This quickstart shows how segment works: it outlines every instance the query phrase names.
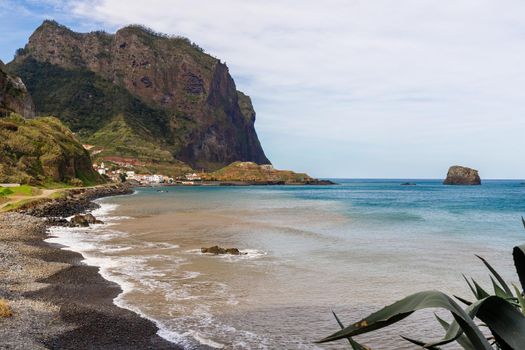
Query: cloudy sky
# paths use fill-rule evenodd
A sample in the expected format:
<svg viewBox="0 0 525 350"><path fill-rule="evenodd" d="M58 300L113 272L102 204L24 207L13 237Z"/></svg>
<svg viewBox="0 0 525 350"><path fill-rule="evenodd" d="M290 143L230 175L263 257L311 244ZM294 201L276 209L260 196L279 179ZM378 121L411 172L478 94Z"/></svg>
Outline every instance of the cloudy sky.
<svg viewBox="0 0 525 350"><path fill-rule="evenodd" d="M10 61L16 48L22 47L33 30L46 18L52 18L78 31L102 29L111 32L126 24L139 23L161 32L186 36L213 55L226 61L239 89L252 96L257 113L256 127L266 153L277 167L305 171L319 177L442 178L449 165L460 164L477 168L484 178L525 178L525 2L518 0L324 0L81 0L71 1L49 0L0 0L0 59Z"/></svg>

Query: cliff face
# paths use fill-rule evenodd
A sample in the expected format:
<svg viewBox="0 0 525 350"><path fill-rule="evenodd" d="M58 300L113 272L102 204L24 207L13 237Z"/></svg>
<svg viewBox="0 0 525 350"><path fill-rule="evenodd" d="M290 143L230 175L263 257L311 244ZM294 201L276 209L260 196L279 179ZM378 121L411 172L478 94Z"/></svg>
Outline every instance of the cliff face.
<svg viewBox="0 0 525 350"><path fill-rule="evenodd" d="M477 170L466 167L460 166L453 166L449 168L446 179L444 181L444 185L480 185L481 181Z"/></svg>
<svg viewBox="0 0 525 350"><path fill-rule="evenodd" d="M52 182L70 183L74 185L90 185L104 182L98 173L94 171L89 154L76 139L72 133L58 119L50 117L42 118L37 118L26 120L16 114L0 119L0 175L0 183L18 183L41 184Z"/></svg>
<svg viewBox="0 0 525 350"><path fill-rule="evenodd" d="M26 118L31 118L35 116L34 105L25 85L19 77L14 76L7 74L5 65L0 60L0 117L14 112L24 116Z"/></svg>
<svg viewBox="0 0 525 350"><path fill-rule="evenodd" d="M76 33L54 22L46 21L31 36L27 45L10 65L9 69L22 77L33 97L38 112L56 115L87 141L99 131L119 118L125 122L129 137L127 143L117 138L102 146L102 154L143 158L145 148L155 147L169 154L172 158L184 161L196 168L214 170L235 161L252 161L260 164L269 163L258 140L254 126L255 114L249 97L237 91L226 65L206 54L199 48L184 38L169 38L137 26L124 27L112 35L100 32L84 34ZM139 139L152 146L138 145L133 140ZM96 139L105 138L98 134Z"/></svg>

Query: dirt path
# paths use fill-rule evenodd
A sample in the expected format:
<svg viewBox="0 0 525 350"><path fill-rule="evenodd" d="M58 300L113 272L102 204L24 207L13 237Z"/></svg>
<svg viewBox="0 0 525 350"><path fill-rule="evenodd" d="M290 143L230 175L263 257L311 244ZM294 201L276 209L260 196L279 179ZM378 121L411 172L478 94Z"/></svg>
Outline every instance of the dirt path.
<svg viewBox="0 0 525 350"><path fill-rule="evenodd" d="M4 207L8 206L8 205L16 203L23 200L33 200L37 199L46 198L59 191L64 190L62 189L41 189L41 193L39 195L29 196L18 195L16 196L10 196L8 201L1 204L0 205L0 211L2 211Z"/></svg>

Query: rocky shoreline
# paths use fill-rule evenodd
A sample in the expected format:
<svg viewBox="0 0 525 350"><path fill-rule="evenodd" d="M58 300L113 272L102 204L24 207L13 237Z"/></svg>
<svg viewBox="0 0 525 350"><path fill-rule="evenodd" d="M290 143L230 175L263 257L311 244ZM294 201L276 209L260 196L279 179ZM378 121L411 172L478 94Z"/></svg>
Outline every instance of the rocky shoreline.
<svg viewBox="0 0 525 350"><path fill-rule="evenodd" d="M79 214L99 206L91 201L96 198L132 193L131 187L114 185L94 188L69 190L64 198L40 200L19 208L17 213L12 212L0 214L0 299L5 299L13 312L13 316L0 319L0 348L13 349L181 349L175 345L158 336L155 324L130 311L115 306L112 301L123 290L116 284L105 280L98 272L98 268L83 264L81 255L72 251L61 250L59 246L43 242L47 237L47 229L58 218Z"/></svg>

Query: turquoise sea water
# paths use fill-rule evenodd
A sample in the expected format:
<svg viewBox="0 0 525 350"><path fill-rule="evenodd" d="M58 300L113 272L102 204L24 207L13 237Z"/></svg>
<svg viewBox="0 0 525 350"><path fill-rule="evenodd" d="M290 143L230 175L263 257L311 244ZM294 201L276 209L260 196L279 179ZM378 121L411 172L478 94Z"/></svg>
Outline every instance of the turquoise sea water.
<svg viewBox="0 0 525 350"><path fill-rule="evenodd" d="M214 347L229 349L285 349L346 348L346 344L314 345L314 341L338 329L329 311L336 310L346 322L355 321L385 304L421 290L434 289L469 297L469 292L461 276L463 272L489 285L490 281L483 266L473 254L480 254L486 258L510 281L516 281L510 252L514 245L525 242L525 232L519 216L525 215L525 184L521 181L484 181L482 186L443 186L439 180L334 180L340 184L332 186L164 187L160 193L158 188L139 188L135 195L104 199L101 214L111 225L60 235L58 241L82 252L89 262L101 266L105 276L121 284L125 291L116 302L158 322L162 335L189 348ZM431 314L420 313L400 325L363 340L378 349L412 349L399 339L400 333L426 339L437 337ZM200 254L200 247L216 245L241 248L248 255L240 257L218 257ZM415 186L401 186L405 182L417 183ZM430 333L430 337L421 336L421 332Z"/></svg>

